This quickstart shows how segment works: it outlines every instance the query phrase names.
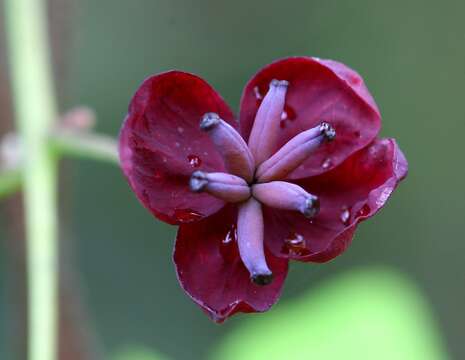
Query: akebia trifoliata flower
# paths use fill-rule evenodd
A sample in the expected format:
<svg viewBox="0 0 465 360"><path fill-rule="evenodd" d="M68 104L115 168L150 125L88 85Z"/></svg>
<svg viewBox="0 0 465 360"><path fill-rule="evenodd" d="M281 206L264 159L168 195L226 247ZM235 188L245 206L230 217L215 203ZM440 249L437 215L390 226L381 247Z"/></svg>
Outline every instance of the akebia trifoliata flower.
<svg viewBox="0 0 465 360"><path fill-rule="evenodd" d="M144 81L131 101L128 114L121 131L119 149L122 168L132 188L143 205L160 220L179 226L174 253L174 260L180 284L190 296L214 321L221 322L236 312L262 312L270 308L278 299L287 273L288 261L325 262L342 253L348 246L359 222L373 215L383 206L394 189L407 173L407 162L394 140L377 138L381 123L379 110L360 76L348 67L335 61L304 57L295 57L277 61L263 68L247 83L242 96L239 119L235 117L225 102L211 86L195 75L178 71L172 71L153 76Z"/></svg>

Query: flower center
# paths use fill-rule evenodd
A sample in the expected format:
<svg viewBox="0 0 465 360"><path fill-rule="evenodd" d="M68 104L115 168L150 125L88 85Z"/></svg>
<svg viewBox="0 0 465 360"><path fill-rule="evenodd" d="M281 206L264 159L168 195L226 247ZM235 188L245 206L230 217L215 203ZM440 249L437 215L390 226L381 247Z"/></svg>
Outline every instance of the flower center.
<svg viewBox="0 0 465 360"><path fill-rule="evenodd" d="M272 80L269 89L258 110L251 132L248 145L238 132L215 113L206 113L200 123L200 129L208 134L222 156L228 173L195 171L190 178L189 186L192 192L205 192L226 202L238 203L237 231L239 252L242 261L249 272L253 282L258 285L266 285L272 282L272 273L267 264L264 249L264 230L262 205L284 210L297 211L307 218L313 218L319 213L319 198L295 184L279 180L284 179L307 159L311 153L324 143L333 140L336 135L334 128L325 121L315 127L300 133L290 140L280 149L275 148L280 129L279 123L285 104L285 98L289 82L282 80Z"/></svg>
<svg viewBox="0 0 465 360"><path fill-rule="evenodd" d="M302 132L290 140L280 149L268 159L259 165L256 171L256 177L258 182L266 182L284 178L304 162L309 156L313 152L318 148L326 141L332 141L336 134L334 129L327 122L322 122L321 124L311 129Z"/></svg>

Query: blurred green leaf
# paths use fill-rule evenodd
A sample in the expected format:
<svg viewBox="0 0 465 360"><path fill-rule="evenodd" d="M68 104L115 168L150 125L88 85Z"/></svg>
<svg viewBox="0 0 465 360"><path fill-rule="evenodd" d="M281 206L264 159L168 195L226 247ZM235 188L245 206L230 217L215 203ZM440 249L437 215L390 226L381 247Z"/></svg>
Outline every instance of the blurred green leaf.
<svg viewBox="0 0 465 360"><path fill-rule="evenodd" d="M243 359L252 360L267 359L316 359L320 360L343 359L435 360L448 358L429 308L422 295L413 283L400 274L387 270L377 269L352 271L324 283L298 299L282 304L267 314L247 320L228 335L216 350L212 359L223 360Z"/></svg>
<svg viewBox="0 0 465 360"><path fill-rule="evenodd" d="M139 346L131 345L125 347L117 353L111 360L167 360L167 357L153 350Z"/></svg>

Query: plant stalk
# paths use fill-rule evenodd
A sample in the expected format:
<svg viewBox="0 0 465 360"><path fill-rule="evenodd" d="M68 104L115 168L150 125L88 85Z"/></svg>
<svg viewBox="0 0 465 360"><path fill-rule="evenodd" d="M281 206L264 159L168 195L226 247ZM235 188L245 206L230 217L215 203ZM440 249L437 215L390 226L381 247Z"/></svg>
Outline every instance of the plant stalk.
<svg viewBox="0 0 465 360"><path fill-rule="evenodd" d="M29 331L28 360L55 360L57 351L57 325L58 303L57 289L58 279L57 242L58 230L56 192L57 194L57 158L48 143L48 136L57 116L52 77L50 50L47 33L46 0L4 0L9 59L11 68L11 79L17 127L23 143L24 154L22 166L22 180L24 193L27 245Z"/></svg>

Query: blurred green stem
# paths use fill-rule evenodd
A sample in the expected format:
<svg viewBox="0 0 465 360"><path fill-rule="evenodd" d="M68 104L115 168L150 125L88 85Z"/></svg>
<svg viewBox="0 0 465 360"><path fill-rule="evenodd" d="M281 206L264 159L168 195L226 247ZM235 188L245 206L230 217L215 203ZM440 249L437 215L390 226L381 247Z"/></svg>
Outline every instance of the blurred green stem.
<svg viewBox="0 0 465 360"><path fill-rule="evenodd" d="M119 165L119 160L116 141L112 137L83 131L78 131L63 129L53 131L48 137L48 141L57 157L67 156L84 159L87 159ZM16 192L21 188L22 177L21 164L15 164L14 168L0 169L0 199Z"/></svg>
<svg viewBox="0 0 465 360"><path fill-rule="evenodd" d="M28 360L55 360L57 343L57 279L58 275L57 248L57 207L56 203L57 173L57 160L52 149L48 143L48 134L57 116L51 69L50 54L47 32L46 11L46 0L5 0L5 10L7 35L17 127L23 143L22 176L26 217L28 284L28 305L29 317L28 350Z"/></svg>
<svg viewBox="0 0 465 360"><path fill-rule="evenodd" d="M79 158L85 158L110 163L119 164L119 161L116 142L112 137L86 132L81 132L69 130L55 130L50 136L50 142L58 154L63 155L67 155Z"/></svg>

